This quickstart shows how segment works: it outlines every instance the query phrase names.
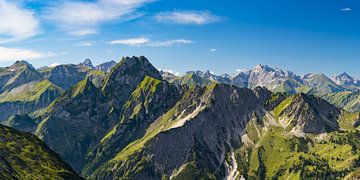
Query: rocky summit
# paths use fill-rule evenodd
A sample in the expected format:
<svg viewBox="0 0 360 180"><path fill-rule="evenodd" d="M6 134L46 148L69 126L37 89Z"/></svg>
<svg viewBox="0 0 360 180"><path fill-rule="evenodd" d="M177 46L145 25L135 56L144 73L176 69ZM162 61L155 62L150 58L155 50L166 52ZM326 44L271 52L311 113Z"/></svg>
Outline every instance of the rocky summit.
<svg viewBox="0 0 360 180"><path fill-rule="evenodd" d="M341 179L358 177L360 166L360 134L359 91L351 79L344 76L333 80L322 74L308 74L301 77L289 71L284 71L261 64L250 70L244 70L235 75L226 74L218 76L208 71L190 71L181 77L165 71L157 71L147 57L123 57L117 65L111 65L111 70L103 65L93 67L90 60L76 66L70 64L37 70L23 60L7 68L2 68L0 74L1 82L0 107L12 107L13 111L4 112L2 123L8 127L0 126L2 144L0 151L0 178L7 179L112 179Z"/></svg>

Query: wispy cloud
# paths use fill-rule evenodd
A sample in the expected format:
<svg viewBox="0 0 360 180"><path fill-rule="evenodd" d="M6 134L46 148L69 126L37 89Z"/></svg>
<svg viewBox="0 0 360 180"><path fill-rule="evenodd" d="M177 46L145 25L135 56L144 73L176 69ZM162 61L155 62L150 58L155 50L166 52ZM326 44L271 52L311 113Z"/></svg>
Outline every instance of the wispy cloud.
<svg viewBox="0 0 360 180"><path fill-rule="evenodd" d="M60 63L55 63L57 62L53 63L50 65L48 66L51 67L55 67L61 65Z"/></svg>
<svg viewBox="0 0 360 180"><path fill-rule="evenodd" d="M17 4L12 1L0 0L0 43L4 43L13 42L26 39L33 36L37 35L39 32L39 21L35 17L33 11L24 8Z"/></svg>
<svg viewBox="0 0 360 180"><path fill-rule="evenodd" d="M43 58L46 57L53 56L54 54L50 52L45 53L41 52L34 51L25 49L20 49L12 48L0 47L0 62L6 62L10 61L19 60L26 59L24 60L33 59Z"/></svg>
<svg viewBox="0 0 360 180"><path fill-rule="evenodd" d="M52 51L45 52L35 51L27 49L14 48L2 47L0 45L0 62L7 62L17 60L27 60L44 58L49 57L59 56L67 54L69 52L64 51L60 52L50 52Z"/></svg>
<svg viewBox="0 0 360 180"><path fill-rule="evenodd" d="M212 52L216 52L218 50L214 48L213 48L209 50Z"/></svg>
<svg viewBox="0 0 360 180"><path fill-rule="evenodd" d="M98 0L94 2L72 1L65 1L59 5L53 8L49 9L47 14L49 19L55 21L56 23L70 34L76 36L82 36L97 33L99 28L102 24L110 21L119 20L127 20L138 16L134 15L138 13L135 11L146 3L154 1L152 0Z"/></svg>
<svg viewBox="0 0 360 180"><path fill-rule="evenodd" d="M159 71L167 72L175 75L176 76L182 75L181 74L181 73L173 71L174 70L166 69L159 69Z"/></svg>
<svg viewBox="0 0 360 180"><path fill-rule="evenodd" d="M157 47L170 47L183 44L189 44L193 43L193 41L184 39L165 40L161 41L154 41L150 39L144 37L141 37L137 38L123 39L115 40L111 41L110 44L115 45L115 44L119 44L131 46L140 46Z"/></svg>
<svg viewBox="0 0 360 180"><path fill-rule="evenodd" d="M184 24L188 24L201 25L208 24L220 21L220 17L215 15L208 11L173 11L169 12L162 12L155 15L155 19L159 22L169 23Z"/></svg>
<svg viewBox="0 0 360 180"><path fill-rule="evenodd" d="M91 41L81 41L83 42L78 42L73 44L73 46L80 47L89 47L93 45L93 42Z"/></svg>
<svg viewBox="0 0 360 180"><path fill-rule="evenodd" d="M353 9L346 7L348 8L345 8L339 9L343 12L351 12L352 10Z"/></svg>
<svg viewBox="0 0 360 180"><path fill-rule="evenodd" d="M183 44L189 44L193 43L193 41L184 39L176 39L174 40L170 40L160 41L156 41L148 43L148 46L155 47L170 47Z"/></svg>
<svg viewBox="0 0 360 180"><path fill-rule="evenodd" d="M114 40L109 43L113 45L117 44L120 44L132 46L140 46L148 44L150 41L150 39L142 37L137 38L124 39Z"/></svg>

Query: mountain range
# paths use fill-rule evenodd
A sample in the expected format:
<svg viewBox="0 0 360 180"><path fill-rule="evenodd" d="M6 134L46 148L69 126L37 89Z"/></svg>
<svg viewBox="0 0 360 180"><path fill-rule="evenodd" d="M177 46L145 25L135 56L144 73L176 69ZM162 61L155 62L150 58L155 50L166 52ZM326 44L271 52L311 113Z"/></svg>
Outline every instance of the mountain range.
<svg viewBox="0 0 360 180"><path fill-rule="evenodd" d="M0 69L0 97L1 123L10 127L0 126L1 133L0 138L5 142L5 150L0 149L0 176L11 180L14 176L19 179L43 178L47 175L56 179L158 179L350 179L360 178L360 143L359 82L347 75L342 74L331 79L322 74L308 74L301 77L291 72L260 65L250 70L242 71L233 76L227 74L218 76L209 72L191 71L180 77L170 73L156 69L146 57L125 57L118 63L109 62L99 68L94 67L89 59L77 65L69 64L46 68L36 69L25 61L20 61L9 67ZM42 160L34 162L34 156Z"/></svg>

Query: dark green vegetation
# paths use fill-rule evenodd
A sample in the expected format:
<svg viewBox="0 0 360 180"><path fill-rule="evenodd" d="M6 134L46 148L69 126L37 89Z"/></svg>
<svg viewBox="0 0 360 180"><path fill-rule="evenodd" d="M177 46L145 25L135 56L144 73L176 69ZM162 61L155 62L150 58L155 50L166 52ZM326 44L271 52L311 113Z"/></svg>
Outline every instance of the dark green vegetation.
<svg viewBox="0 0 360 180"><path fill-rule="evenodd" d="M125 57L108 72L93 69L91 62L87 61L78 66L66 65L41 70L39 74L47 74L46 78L40 78L37 82L47 89L62 90L65 86L50 76L56 72L64 73L62 69L68 66L70 72L62 77L72 83L46 106L22 115L12 116L3 123L23 131L32 132L40 138L79 174L88 179L238 179L242 177L248 179L337 179L358 177L360 165L360 119L358 109L349 107L356 107L358 91L351 90L346 86L340 85L323 75L311 74L300 78L290 72L286 72L265 66L259 66L251 71L241 73L232 79L227 75L219 77L207 72L189 72L184 76L180 77L164 72L160 72L144 57ZM16 99L39 101L38 93L43 94L41 90L31 91L30 88L5 98L7 102ZM264 83L271 91L264 87L255 86ZM253 89L238 87L245 86ZM351 84L352 89L356 84Z"/></svg>
<svg viewBox="0 0 360 180"><path fill-rule="evenodd" d="M8 180L17 179L81 179L72 169L72 168L63 161L61 159L58 155L47 147L47 145L35 136L27 133L23 133L1 125L0 126L0 179L10 179Z"/></svg>

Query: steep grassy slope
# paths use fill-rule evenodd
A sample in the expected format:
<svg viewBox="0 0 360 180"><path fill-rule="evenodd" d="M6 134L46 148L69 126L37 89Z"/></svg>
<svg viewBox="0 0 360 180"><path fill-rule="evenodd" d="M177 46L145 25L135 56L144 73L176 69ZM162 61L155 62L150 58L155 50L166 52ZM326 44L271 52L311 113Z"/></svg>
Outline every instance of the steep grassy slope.
<svg viewBox="0 0 360 180"><path fill-rule="evenodd" d="M49 81L45 79L38 81L29 81L31 82L24 81L23 84L18 86L11 89L5 90L0 94L0 111L4 113L0 113L0 122L5 120L12 116L17 114L21 114L30 113L36 110L43 108L47 106L55 99L63 93L62 89L56 86Z"/></svg>
<svg viewBox="0 0 360 180"><path fill-rule="evenodd" d="M105 121L109 111L104 102L104 97L101 91L95 87L89 79L85 79L72 87L56 100L40 115L42 120L38 126L35 134L43 140L67 162L71 164L75 170L79 171L85 162L85 157L86 151L104 135L111 123L110 121Z"/></svg>
<svg viewBox="0 0 360 180"><path fill-rule="evenodd" d="M175 78L172 83L173 83L177 85L197 86L199 86L203 87L211 83L212 81L208 80L210 79L203 78L199 76L198 75L193 73L190 73L183 76Z"/></svg>
<svg viewBox="0 0 360 180"><path fill-rule="evenodd" d="M309 75L305 75L304 78L303 78L309 88L308 93L317 95L321 96L326 94L338 92L341 92L345 90L345 88L339 85L338 85L326 76L323 74L307 74Z"/></svg>
<svg viewBox="0 0 360 180"><path fill-rule="evenodd" d="M154 121L158 117L166 112L175 104L178 99L179 94L176 87L165 82L146 76L142 82L137 87L123 107L122 114L120 118L120 122L112 129L90 153L88 159L89 157L90 162L84 172L84 174L90 174L103 163L112 158L120 150L133 141L142 137L146 132L149 127Z"/></svg>
<svg viewBox="0 0 360 180"><path fill-rule="evenodd" d="M66 64L68 65L61 65L41 70L39 73L45 78L47 79L59 87L65 90L69 89L69 88L85 78L89 69L74 65L70 64Z"/></svg>
<svg viewBox="0 0 360 180"><path fill-rule="evenodd" d="M90 178L102 179L121 178L138 178L157 179L162 177L179 176L183 176L182 170L185 169L198 172L196 176L191 178L198 178L202 177L215 179L226 176L229 168L227 164L232 163L225 160L224 152L232 152L233 147L237 147L241 145L240 138L245 124L256 114L262 114L256 97L253 92L247 89L240 89L225 85L212 84L204 88L193 87L186 91L180 101L166 113L158 118L148 129L145 135L140 139L136 140L118 153L115 157L100 167L95 172ZM241 107L241 104L247 104L247 107ZM187 169L190 167L195 167L195 169Z"/></svg>
<svg viewBox="0 0 360 180"><path fill-rule="evenodd" d="M41 141L33 135L27 133L23 133L1 125L0 126L0 179L81 179L71 168L71 167L61 160L59 156L54 152L49 149L46 144Z"/></svg>
<svg viewBox="0 0 360 180"><path fill-rule="evenodd" d="M356 128L356 122L360 121L358 114L337 111L324 101L308 95L302 94L300 95L290 96L274 108L274 111L269 113L263 121L256 119L249 122L246 128L246 133L243 137L244 146L238 149L236 155L239 166L239 170L243 176L249 179L311 179L315 178L326 179L337 179L342 178L360 166L359 160L360 142L357 138L360 136L360 132ZM306 130L306 123L312 123L311 131ZM296 116L293 114L298 110L302 112ZM283 123L284 115L289 123ZM328 123L329 129L325 128L323 123ZM297 109L302 106L305 109ZM335 126L334 122L340 122ZM335 116L337 119L331 121ZM299 101L300 97L303 101ZM292 111L286 110L290 108Z"/></svg>
<svg viewBox="0 0 360 180"><path fill-rule="evenodd" d="M87 163L86 156L87 152L100 142L108 132L112 130L121 119L122 108L139 84L145 77L160 78L154 82L161 80L161 76L157 70L151 65L145 57L133 57L131 58L125 58L113 68L106 80L103 88L99 89L91 82L89 77L69 89L60 97L55 100L50 106L43 110L36 113L36 117L42 120L37 129L35 134L41 138L79 173Z"/></svg>
<svg viewBox="0 0 360 180"><path fill-rule="evenodd" d="M322 96L324 99L337 106L338 107L343 108L348 111L354 112L356 111L360 111L360 91L358 90L356 91L351 92L349 91L345 92L333 93Z"/></svg>

